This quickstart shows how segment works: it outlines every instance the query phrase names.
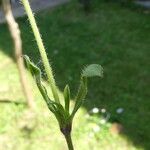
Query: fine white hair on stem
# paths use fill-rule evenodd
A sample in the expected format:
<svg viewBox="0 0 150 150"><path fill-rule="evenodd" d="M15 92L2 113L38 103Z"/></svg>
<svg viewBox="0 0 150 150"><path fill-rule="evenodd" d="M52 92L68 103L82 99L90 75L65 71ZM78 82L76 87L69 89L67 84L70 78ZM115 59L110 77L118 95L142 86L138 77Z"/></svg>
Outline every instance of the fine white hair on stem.
<svg viewBox="0 0 150 150"><path fill-rule="evenodd" d="M42 60L40 59L36 64L36 66L40 66L38 65L42 64Z"/></svg>

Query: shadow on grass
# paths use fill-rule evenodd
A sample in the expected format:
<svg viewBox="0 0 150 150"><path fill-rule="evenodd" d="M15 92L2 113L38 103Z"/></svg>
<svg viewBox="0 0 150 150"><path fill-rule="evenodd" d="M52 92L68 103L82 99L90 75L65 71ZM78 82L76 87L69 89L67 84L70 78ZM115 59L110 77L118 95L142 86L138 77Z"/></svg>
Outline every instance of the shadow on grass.
<svg viewBox="0 0 150 150"><path fill-rule="evenodd" d="M110 122L118 122L123 125L125 135L137 146L142 146L145 150L149 150L150 146L149 142L150 138L149 129L150 125L149 121L150 115L149 110L150 102L148 101L149 93L149 68L148 61L150 54L150 36L149 32L150 28L150 23L149 16L135 12L132 12L125 8L121 8L113 4L108 8L106 3L102 3L96 7L91 15L85 17L83 14L78 11L77 7L69 6L64 6L52 11L46 11L35 17L36 18L42 34L50 61L54 69L57 83L62 91L67 82L70 86L72 91L76 91L78 84L81 70L85 65L93 63L101 64L104 68L104 79L90 79L89 84L89 92L84 106L88 111L95 107L107 109L111 114ZM29 26L26 17L18 20L21 28L23 41L24 53L30 56L34 61L36 63L40 62L39 55L33 36L28 27ZM0 25L0 47L9 57L13 57L11 40L6 25ZM124 112L120 115L116 114L116 109L123 108Z"/></svg>
<svg viewBox="0 0 150 150"><path fill-rule="evenodd" d="M3 99L1 100L0 98L0 104L9 104L22 105L26 105L26 103L24 102L13 101L8 99Z"/></svg>

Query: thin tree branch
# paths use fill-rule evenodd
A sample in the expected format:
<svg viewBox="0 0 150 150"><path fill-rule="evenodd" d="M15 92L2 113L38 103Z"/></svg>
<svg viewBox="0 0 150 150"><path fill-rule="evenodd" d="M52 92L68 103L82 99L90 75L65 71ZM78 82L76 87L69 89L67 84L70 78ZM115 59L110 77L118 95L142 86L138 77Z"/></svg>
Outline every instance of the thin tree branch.
<svg viewBox="0 0 150 150"><path fill-rule="evenodd" d="M10 0L2 0L2 1L4 12L9 29L11 35L13 40L14 46L15 54L18 70L19 70L20 80L22 87L23 92L27 100L27 103L30 108L34 108L34 105L33 96L30 89L28 85L27 79L25 75L25 71L24 64L22 56L22 43L20 33L19 27L17 23L14 18L11 7Z"/></svg>

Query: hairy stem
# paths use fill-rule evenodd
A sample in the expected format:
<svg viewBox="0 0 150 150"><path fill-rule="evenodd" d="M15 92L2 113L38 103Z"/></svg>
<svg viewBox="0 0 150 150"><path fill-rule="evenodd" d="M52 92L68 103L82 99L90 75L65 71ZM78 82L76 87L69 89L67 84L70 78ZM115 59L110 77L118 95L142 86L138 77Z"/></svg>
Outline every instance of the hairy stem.
<svg viewBox="0 0 150 150"><path fill-rule="evenodd" d="M57 91L57 89L55 81L52 70L51 66L48 60L46 52L42 39L40 35L39 30L38 28L33 14L28 0L21 0L27 14L29 19L29 21L31 25L31 27L32 29L37 43L40 53L44 66L48 79L48 81L50 84L52 91L55 101L59 103L59 97Z"/></svg>
<svg viewBox="0 0 150 150"><path fill-rule="evenodd" d="M11 36L13 40L15 53L15 56L18 69L19 70L20 80L22 87L23 92L27 100L27 103L30 108L34 108L35 107L32 93L28 85L27 79L25 75L25 71L24 64L22 56L22 43L20 33L19 27L17 23L14 18L11 7L10 2L10 0L3 0L2 2L5 16L9 29Z"/></svg>

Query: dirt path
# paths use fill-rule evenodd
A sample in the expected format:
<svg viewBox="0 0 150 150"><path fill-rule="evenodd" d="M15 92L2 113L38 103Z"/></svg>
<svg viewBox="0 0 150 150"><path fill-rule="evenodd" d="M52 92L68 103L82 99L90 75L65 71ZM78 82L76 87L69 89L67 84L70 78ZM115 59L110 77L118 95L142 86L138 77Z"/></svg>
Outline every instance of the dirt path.
<svg viewBox="0 0 150 150"><path fill-rule="evenodd" d="M69 1L70 0L29 0L33 11L35 12L45 9L56 6L57 5L63 4ZM13 13L15 17L20 17L25 15L24 9L23 8L21 4L17 2L12 4ZM2 10L0 8L0 23L6 22L5 21L4 15Z"/></svg>

